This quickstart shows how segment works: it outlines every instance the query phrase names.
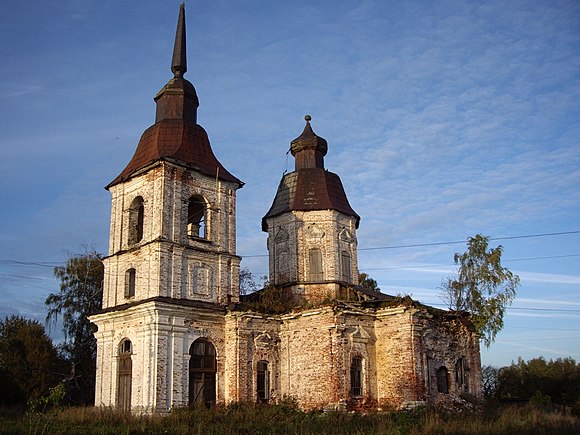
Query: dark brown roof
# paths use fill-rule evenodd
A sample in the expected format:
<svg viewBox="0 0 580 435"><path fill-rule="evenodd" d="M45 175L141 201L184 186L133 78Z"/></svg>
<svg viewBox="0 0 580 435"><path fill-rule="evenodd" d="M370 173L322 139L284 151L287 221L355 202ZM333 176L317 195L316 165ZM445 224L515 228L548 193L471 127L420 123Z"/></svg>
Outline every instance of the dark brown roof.
<svg viewBox="0 0 580 435"><path fill-rule="evenodd" d="M139 170L157 161L162 160L172 161L197 170L203 174L226 181L234 182L244 185L241 181L227 171L216 158L212 151L207 133L200 125L185 121L181 119L163 119L146 130L140 140L134 155L127 166L106 188L127 180Z"/></svg>
<svg viewBox="0 0 580 435"><path fill-rule="evenodd" d="M299 170L285 175L280 182L273 204L262 220L262 230L266 232L268 228L266 219L291 211L335 210L356 218L356 227L361 219L350 205L347 198L342 184L338 175L320 168L309 168Z"/></svg>

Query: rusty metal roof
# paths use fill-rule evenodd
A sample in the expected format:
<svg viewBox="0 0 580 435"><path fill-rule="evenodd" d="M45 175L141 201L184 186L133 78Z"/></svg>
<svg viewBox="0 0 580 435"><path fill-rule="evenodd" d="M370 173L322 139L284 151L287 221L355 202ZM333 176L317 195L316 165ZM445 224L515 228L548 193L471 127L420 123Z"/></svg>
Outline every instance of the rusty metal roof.
<svg viewBox="0 0 580 435"><path fill-rule="evenodd" d="M356 218L356 225L357 229L360 218L350 205L341 182L339 176L324 169L324 157L328 149L327 141L323 138L316 135L313 131L310 124L311 119L310 115L305 115L306 125L302 134L291 142L291 151L296 160L295 171L283 176L272 205L262 220L262 231L268 231L267 219L287 212L294 211L335 210Z"/></svg>
<svg viewBox="0 0 580 435"><path fill-rule="evenodd" d="M134 155L127 166L106 188L127 180L139 170L159 160L173 161L212 177L217 177L222 180L244 184L224 168L214 155L206 131L199 125L177 119L166 119L156 123L145 131L140 140Z"/></svg>
<svg viewBox="0 0 580 435"><path fill-rule="evenodd" d="M266 219L291 211L335 210L356 218L357 229L360 219L359 215L353 210L348 201L342 184L338 175L320 168L311 168L300 170L284 175L280 183L272 205L262 220L262 230L267 231L268 227Z"/></svg>
<svg viewBox="0 0 580 435"><path fill-rule="evenodd" d="M169 161L200 172L211 177L216 177L222 180L237 183L242 187L243 183L224 168L214 155L206 131L197 122L197 108L200 104L194 87L190 82L183 78L183 74L187 71L186 52L184 4L181 4L172 59L171 70L175 76L158 92L154 99L157 106L155 124L145 131L140 140L134 155L127 166L106 188L127 180L141 170L158 161Z"/></svg>

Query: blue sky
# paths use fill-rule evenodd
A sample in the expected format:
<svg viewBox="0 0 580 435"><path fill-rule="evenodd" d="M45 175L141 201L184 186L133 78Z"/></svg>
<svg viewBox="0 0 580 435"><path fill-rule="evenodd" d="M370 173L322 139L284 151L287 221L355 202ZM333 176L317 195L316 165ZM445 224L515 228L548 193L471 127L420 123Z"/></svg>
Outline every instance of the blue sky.
<svg viewBox="0 0 580 435"><path fill-rule="evenodd" d="M453 271L453 253L465 250L463 243L437 244L464 240L481 232L504 246L505 265L521 277L522 284L496 343L482 353L483 363L505 365L519 357L580 357L580 3L573 1L483 1L479 2L321 1L265 2L219 1L186 3L189 78L200 97L199 122L207 130L215 153L226 168L247 184L238 193L238 252L255 275L267 274L265 236L259 222L269 207L284 169L293 170L293 160L285 161L290 141L302 132L304 114L311 114L313 130L330 143L325 167L340 175L352 206L362 218L358 233L360 270L376 278L384 292L408 294L425 303L442 304L437 291L442 279ZM85 245L106 253L111 196L102 188L120 173L133 154L141 133L155 121L153 97L171 76L169 69L179 1L130 2L81 0L37 1L5 3L0 20L0 145L4 157L0 161L0 316L14 313L44 320L44 298L58 287L51 270ZM513 238L554 233L566 234Z"/></svg>

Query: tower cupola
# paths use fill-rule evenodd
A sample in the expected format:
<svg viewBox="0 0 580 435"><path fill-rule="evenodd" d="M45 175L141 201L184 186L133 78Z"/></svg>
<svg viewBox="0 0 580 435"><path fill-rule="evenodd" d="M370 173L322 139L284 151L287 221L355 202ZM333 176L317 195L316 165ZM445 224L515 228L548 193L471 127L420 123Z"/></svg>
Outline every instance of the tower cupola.
<svg viewBox="0 0 580 435"><path fill-rule="evenodd" d="M311 119L310 115L305 115L306 125L302 134L291 142L290 150L295 159L295 170L310 168L324 168L324 157L327 153L328 149L327 141L323 138L318 136L314 133L310 124Z"/></svg>

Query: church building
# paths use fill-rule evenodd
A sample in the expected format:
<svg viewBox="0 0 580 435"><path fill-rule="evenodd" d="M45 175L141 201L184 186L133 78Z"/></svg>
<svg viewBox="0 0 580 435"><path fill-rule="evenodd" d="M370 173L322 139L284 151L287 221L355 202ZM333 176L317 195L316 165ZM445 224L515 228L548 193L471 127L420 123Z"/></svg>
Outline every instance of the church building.
<svg viewBox="0 0 580 435"><path fill-rule="evenodd" d="M239 401L273 403L290 396L304 409L358 409L395 408L452 399L464 394L482 396L479 339L466 315L453 314L424 305L407 297L390 296L358 285L357 231L361 219L350 205L339 177L323 167L329 143L314 132L308 115L302 132L289 147L295 160L295 170L283 176L271 206L262 220L262 229L268 234L269 286L255 293L240 298L239 286L240 258L236 253L236 191L244 185L216 159L206 132L197 122L198 99L195 88L184 76L187 70L184 8L181 4L171 67L173 76L155 96L156 122L143 133L134 155L123 171L107 187L112 197L109 251L106 260L102 310L89 318L97 327L97 367L95 404L138 413L165 413L176 407L200 404L211 406Z"/></svg>

